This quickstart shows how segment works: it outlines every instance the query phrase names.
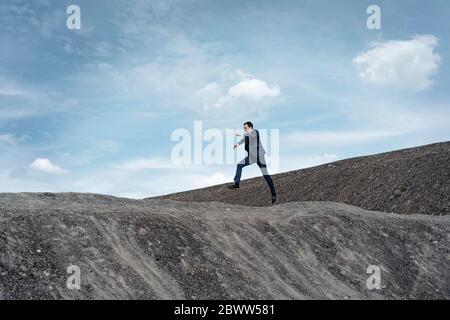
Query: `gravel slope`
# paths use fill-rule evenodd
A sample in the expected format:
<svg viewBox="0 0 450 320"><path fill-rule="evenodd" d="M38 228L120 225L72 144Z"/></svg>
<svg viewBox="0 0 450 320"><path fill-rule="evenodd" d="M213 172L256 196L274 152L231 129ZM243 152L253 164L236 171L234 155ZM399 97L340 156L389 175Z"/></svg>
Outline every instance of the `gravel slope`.
<svg viewBox="0 0 450 320"><path fill-rule="evenodd" d="M311 168L273 175L273 179L279 194L279 203L286 203L298 201L334 201L354 205L369 210L406 214L415 213L434 215L450 215L450 142L443 142L424 146L343 160ZM228 190L224 184L207 188L167 195L160 198L187 202L214 201L253 206L270 206L270 194L265 181L262 177L243 181L239 191Z"/></svg>
<svg viewBox="0 0 450 320"><path fill-rule="evenodd" d="M134 200L91 194L64 193L60 194L0 194L0 299L170 299L174 298L189 299L265 299L269 298L306 299L324 298L329 299L418 299L450 298L449 258L450 216L400 215L364 210L353 206L332 202L299 202L270 207L246 207L221 203L182 203L169 200ZM369 291L366 286L366 268L372 264L381 266L381 290ZM81 270L81 290L69 290L66 286L66 267L77 264Z"/></svg>

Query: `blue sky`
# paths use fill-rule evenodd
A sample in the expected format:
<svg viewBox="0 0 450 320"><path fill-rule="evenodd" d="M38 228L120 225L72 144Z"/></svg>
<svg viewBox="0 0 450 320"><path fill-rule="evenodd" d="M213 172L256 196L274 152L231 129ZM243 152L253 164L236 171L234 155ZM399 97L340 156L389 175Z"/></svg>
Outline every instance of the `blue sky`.
<svg viewBox="0 0 450 320"><path fill-rule="evenodd" d="M445 0L415 1L314 0L304 1L185 1L103 0L91 1L11 0L0 3L0 192L41 191L64 192L92 192L139 198L232 181L234 165L208 165L174 166L169 159L174 143L170 136L178 127L192 131L194 120L202 120L204 128L240 128L243 121L252 120L258 129L280 129L280 172L307 167L351 157L450 140L450 105L449 32L450 4ZM68 30L66 8L73 3L81 8L81 30ZM366 8L373 3L381 8L381 30L368 30ZM260 174L256 168L246 168L244 179Z"/></svg>

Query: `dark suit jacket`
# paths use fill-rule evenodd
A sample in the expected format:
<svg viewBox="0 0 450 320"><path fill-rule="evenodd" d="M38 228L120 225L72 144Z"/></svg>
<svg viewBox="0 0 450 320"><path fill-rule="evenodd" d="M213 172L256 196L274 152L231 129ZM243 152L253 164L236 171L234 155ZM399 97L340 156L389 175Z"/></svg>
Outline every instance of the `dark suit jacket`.
<svg viewBox="0 0 450 320"><path fill-rule="evenodd" d="M248 153L250 157L254 157L256 158L259 154L259 157L264 156L266 153L265 149L264 149L260 140L259 131L255 129L254 128L251 132L247 133L245 133L243 137L238 143L238 145L245 143L245 149Z"/></svg>

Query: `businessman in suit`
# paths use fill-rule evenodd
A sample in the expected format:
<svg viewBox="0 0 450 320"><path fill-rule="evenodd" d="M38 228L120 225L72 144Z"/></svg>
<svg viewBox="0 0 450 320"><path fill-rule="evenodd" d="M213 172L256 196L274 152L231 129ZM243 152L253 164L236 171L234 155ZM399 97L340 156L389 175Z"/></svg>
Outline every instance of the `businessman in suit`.
<svg viewBox="0 0 450 320"><path fill-rule="evenodd" d="M256 163L259 167L268 185L271 192L272 198L272 204L276 204L277 197L274 185L272 179L267 170L267 167L265 159L265 155L266 153L261 143L259 134L258 130L254 129L252 122L247 122L243 124L245 133L241 140L234 146L235 150L239 145L245 144L245 149L248 153L246 157L237 164L236 173L234 179L234 185L227 187L230 189L234 190L239 188L242 173L242 169L246 166Z"/></svg>

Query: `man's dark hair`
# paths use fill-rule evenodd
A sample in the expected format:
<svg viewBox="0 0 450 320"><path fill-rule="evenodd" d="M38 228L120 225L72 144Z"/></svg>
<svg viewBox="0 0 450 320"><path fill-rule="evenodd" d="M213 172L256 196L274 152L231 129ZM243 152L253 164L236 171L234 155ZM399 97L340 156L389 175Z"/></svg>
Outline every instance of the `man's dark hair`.
<svg viewBox="0 0 450 320"><path fill-rule="evenodd" d="M252 122L248 121L249 122L245 122L244 125L246 125L251 128L253 128L253 126Z"/></svg>

